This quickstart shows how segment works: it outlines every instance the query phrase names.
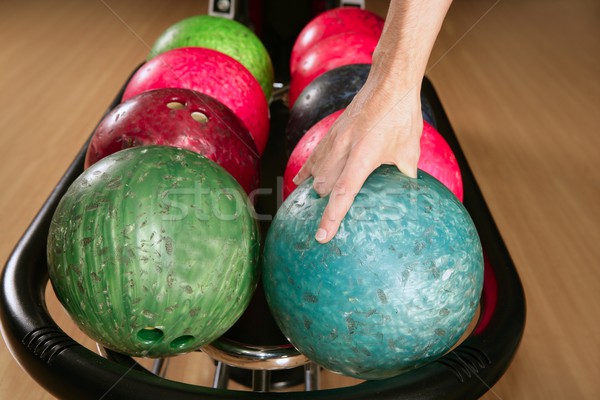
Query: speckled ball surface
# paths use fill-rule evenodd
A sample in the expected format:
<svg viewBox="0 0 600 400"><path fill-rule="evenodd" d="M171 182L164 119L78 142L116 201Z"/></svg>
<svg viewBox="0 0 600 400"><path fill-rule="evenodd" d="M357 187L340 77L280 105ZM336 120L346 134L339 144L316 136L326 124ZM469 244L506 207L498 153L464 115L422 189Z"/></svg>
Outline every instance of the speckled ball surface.
<svg viewBox="0 0 600 400"><path fill-rule="evenodd" d="M243 65L233 58L221 52L207 48L193 47L185 47L170 50L160 54L142 65L134 74L128 82L123 94L122 101L124 102L144 92L156 89L171 88L179 88L191 90L206 94L216 99L232 110L242 121L254 139L258 152L262 154L268 140L270 127L269 110L267 101L258 82Z"/></svg>
<svg viewBox="0 0 600 400"><path fill-rule="evenodd" d="M353 32L370 35L379 38L382 32L384 24L384 19L378 15L365 9L353 7L337 7L321 13L306 24L296 39L293 46L290 59L290 71L293 76L301 57L308 49L320 41L337 34L345 32Z"/></svg>
<svg viewBox="0 0 600 400"><path fill-rule="evenodd" d="M113 350L134 356L161 357L192 351L216 339L232 326L246 309L258 281L259 232L242 188L224 169L212 161L191 151L164 146L133 147L110 155L94 164L75 180L61 200L53 216L48 237L47 255L49 276L58 298L76 324L92 339Z"/></svg>
<svg viewBox="0 0 600 400"><path fill-rule="evenodd" d="M307 181L291 194L280 208L267 234L263 256L263 281L268 304L281 330L295 347L311 359L329 370L362 379L381 379L397 375L435 360L451 348L466 330L477 309L483 283L483 254L478 234L467 211L456 197L438 181L420 170L417 179L408 178L392 166L381 166L368 178L336 235L328 244L320 244L313 239L328 199L319 197L312 189L312 181Z"/></svg>
<svg viewBox="0 0 600 400"><path fill-rule="evenodd" d="M359 33L349 32L345 32L331 36L317 43L308 49L300 58L297 68L290 81L289 96L289 105L291 109L304 89L315 79L324 73L338 67L354 64L372 64L372 57L378 42L377 38L372 36Z"/></svg>
<svg viewBox="0 0 600 400"><path fill-rule="evenodd" d="M271 97L274 79L273 65L269 54L261 40L246 26L234 20L221 17L206 15L196 15L182 20L170 26L158 37L151 50L148 59L152 58L161 53L175 48L191 46L209 48L223 53L235 59L246 67L258 81L267 99Z"/></svg>
<svg viewBox="0 0 600 400"><path fill-rule="evenodd" d="M126 148L145 145L163 145L183 148L204 155L226 169L242 186L249 194L259 186L259 156L253 139L241 120L224 104L203 93L177 88L165 88L144 92L115 107L103 118L95 129L87 149L84 167L86 168L105 156Z"/></svg>

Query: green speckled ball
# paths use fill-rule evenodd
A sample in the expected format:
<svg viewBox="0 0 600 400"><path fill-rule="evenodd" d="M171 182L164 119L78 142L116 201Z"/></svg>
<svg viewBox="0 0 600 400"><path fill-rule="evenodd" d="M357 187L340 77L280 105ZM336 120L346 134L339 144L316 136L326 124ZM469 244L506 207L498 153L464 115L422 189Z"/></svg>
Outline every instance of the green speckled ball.
<svg viewBox="0 0 600 400"><path fill-rule="evenodd" d="M292 344L309 358L332 371L362 379L381 379L391 377L433 361L449 350L467 329L477 309L483 285L483 257L479 236L467 211L457 198L441 183L423 171L418 171L418 179L409 178L398 171L396 166L380 166L367 180L355 199L336 236L326 244L319 244L314 238L321 216L330 198L322 198L313 191L311 180L302 184L288 197L278 211L268 231L262 260L265 295L276 322Z"/></svg>
<svg viewBox="0 0 600 400"><path fill-rule="evenodd" d="M233 58L245 66L258 81L267 99L270 100L274 79L274 74L272 62L269 54L260 39L247 27L239 22L221 17L206 15L198 15L181 20L171 26L161 34L154 44L148 57L149 60L159 54L175 48L188 47L205 47L221 52Z"/></svg>
<svg viewBox="0 0 600 400"><path fill-rule="evenodd" d="M61 200L53 216L47 243L48 270L56 295L73 320L91 338L108 348L131 356L163 357L194 350L216 339L234 324L247 307L258 280L259 231L245 193L239 184L221 167L212 161L191 151L163 146L132 148L115 153L94 164L75 180Z"/></svg>

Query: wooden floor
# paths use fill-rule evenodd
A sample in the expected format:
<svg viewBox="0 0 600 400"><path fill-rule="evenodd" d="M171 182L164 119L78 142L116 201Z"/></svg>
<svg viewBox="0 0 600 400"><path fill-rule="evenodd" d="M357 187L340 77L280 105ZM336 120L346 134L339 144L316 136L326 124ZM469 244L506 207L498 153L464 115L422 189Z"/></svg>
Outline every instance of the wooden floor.
<svg viewBox="0 0 600 400"><path fill-rule="evenodd" d="M600 136L597 123L600 116L600 3L596 0L500 0L454 0L431 58L428 74L437 89L523 281L528 303L527 325L521 347L505 376L485 395L484 399L600 399L600 178ZM170 24L192 14L207 12L207 1L112 0L90 1L31 1L3 0L0 4L0 217L0 261L4 264L14 246L133 68L145 58L150 43ZM2 342L0 346L0 399L52 399L20 369ZM173 361L170 378L200 384L208 384L211 371L201 353ZM54 299L49 295L50 310L66 331L88 346L93 345L69 324ZM368 7L384 13L386 1L373 0ZM345 385L350 381L329 377L326 386Z"/></svg>

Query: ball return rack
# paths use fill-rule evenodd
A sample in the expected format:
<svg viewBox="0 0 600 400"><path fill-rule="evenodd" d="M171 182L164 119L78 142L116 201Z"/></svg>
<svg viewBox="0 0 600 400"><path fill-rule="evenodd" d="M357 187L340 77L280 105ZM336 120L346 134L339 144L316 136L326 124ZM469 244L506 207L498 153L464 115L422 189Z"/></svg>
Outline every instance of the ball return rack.
<svg viewBox="0 0 600 400"><path fill-rule="evenodd" d="M45 291L49 279L46 257L46 241L53 212L69 186L82 172L87 143L83 146L17 244L7 262L0 278L0 316L2 335L13 356L24 370L48 392L60 399L196 400L203 399L325 399L348 400L377 398L381 400L394 399L477 399L486 393L500 378L508 368L519 346L524 330L526 315L525 295L518 273L458 141L432 83L425 77L421 91L429 101L435 115L438 129L454 151L462 173L464 189L464 203L479 232L485 256L484 285L477 324L469 335L462 343L442 357L426 365L389 379L363 382L355 385L319 391L320 368L294 349L280 332L268 310L260 284L248 309L236 324L223 336L200 350L215 360L216 368L212 387L187 384L165 378L168 359L157 359L150 371L130 357L99 347L97 354L79 344L65 333L51 317L46 306ZM271 129L269 141L261 162L261 187L271 189L272 195L259 197L255 208L259 214L274 215L281 200L278 195L285 164L283 135L289 114L286 98L285 84L280 81L275 85L276 93L270 103ZM230 379L248 386L252 391L227 390ZM107 113L120 103L125 84L109 107ZM283 390L304 383L304 390L271 392L273 388ZM270 224L261 220L261 229L264 235ZM276 71L287 67L275 65Z"/></svg>

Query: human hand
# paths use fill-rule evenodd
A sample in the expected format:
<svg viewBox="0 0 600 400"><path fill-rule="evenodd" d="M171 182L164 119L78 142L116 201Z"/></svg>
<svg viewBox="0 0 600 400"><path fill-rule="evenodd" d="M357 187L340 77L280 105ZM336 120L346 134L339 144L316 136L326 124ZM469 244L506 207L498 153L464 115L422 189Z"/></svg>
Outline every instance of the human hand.
<svg viewBox="0 0 600 400"><path fill-rule="evenodd" d="M420 153L420 138L423 127L419 93L429 56L445 15L452 0L425 1L419 0L391 0L382 35L373 55L373 63L366 83L319 144L294 179L294 183L298 185L310 176L314 177L313 187L320 196L330 196L315 237L318 242L325 243L335 236L340 224L368 176L382 164L394 164L406 175L416 178L417 166Z"/></svg>
<svg viewBox="0 0 600 400"><path fill-rule="evenodd" d="M392 164L397 166L400 171L411 177L416 178L420 149L420 138L423 127L420 99L420 84L407 85L408 89L402 90L386 82L384 78L370 76L365 85L333 125L328 133L316 147L307 161L294 179L294 183L298 185L310 177L314 177L313 188L322 197L329 196L329 200L321 219L315 238L322 243L328 242L335 236L342 221L367 178L376 168L383 164Z"/></svg>

